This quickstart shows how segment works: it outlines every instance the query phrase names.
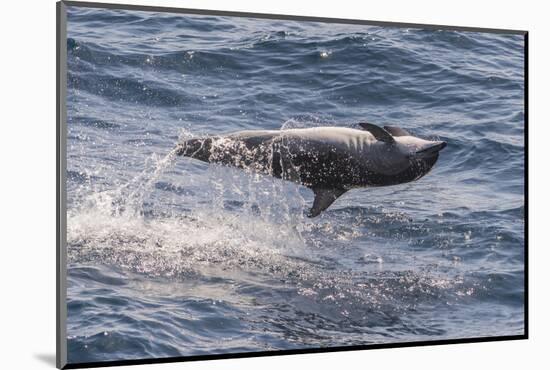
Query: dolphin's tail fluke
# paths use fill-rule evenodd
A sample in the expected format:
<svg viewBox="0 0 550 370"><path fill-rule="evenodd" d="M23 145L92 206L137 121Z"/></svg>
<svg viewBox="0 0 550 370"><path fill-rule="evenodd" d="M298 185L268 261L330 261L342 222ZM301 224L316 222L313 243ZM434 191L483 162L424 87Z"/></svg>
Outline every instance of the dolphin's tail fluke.
<svg viewBox="0 0 550 370"><path fill-rule="evenodd" d="M212 138L192 138L178 144L176 150L176 154L180 156L184 156L200 160L208 163L211 154Z"/></svg>

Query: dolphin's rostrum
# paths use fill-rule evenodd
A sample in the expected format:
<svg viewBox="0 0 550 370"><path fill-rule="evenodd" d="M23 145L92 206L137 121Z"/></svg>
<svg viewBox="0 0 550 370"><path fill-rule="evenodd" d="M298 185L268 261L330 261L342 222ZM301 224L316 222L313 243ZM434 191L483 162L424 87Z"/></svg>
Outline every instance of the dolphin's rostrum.
<svg viewBox="0 0 550 370"><path fill-rule="evenodd" d="M269 175L306 186L313 190L315 198L308 216L315 217L330 206L336 199L349 190L355 188L394 185L416 180L427 174L438 159L439 151L445 147L446 143L442 141L428 141L413 136L402 128L387 126L381 127L368 123L359 123L359 129L339 127L324 127L278 130L261 130L243 131L221 136L188 139L177 146L177 154L197 159L206 162L236 167L249 171Z"/></svg>

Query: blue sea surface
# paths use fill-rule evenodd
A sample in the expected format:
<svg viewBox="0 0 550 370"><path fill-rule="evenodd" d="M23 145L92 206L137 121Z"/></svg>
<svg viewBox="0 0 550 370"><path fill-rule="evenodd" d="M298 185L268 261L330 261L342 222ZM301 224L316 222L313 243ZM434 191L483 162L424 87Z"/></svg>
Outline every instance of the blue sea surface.
<svg viewBox="0 0 550 370"><path fill-rule="evenodd" d="M68 6L68 138L67 142L68 242L67 342L69 363L388 343L524 334L525 201L524 196L524 38L520 35L436 30L80 8ZM445 140L448 144L431 172L416 182L388 187L350 190L317 218L305 217L314 197L308 188L273 178L174 156L175 143L187 138L245 130L325 126L351 127L361 121L402 127L422 138Z"/></svg>

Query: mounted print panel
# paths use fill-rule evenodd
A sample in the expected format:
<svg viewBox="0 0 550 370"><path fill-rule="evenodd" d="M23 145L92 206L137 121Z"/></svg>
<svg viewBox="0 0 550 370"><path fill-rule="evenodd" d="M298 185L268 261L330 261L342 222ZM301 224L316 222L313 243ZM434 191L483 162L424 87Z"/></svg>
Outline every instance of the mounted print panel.
<svg viewBox="0 0 550 370"><path fill-rule="evenodd" d="M526 338L526 324L526 32L187 10L66 2L58 4L59 245L58 290L58 367L78 367L328 351Z"/></svg>

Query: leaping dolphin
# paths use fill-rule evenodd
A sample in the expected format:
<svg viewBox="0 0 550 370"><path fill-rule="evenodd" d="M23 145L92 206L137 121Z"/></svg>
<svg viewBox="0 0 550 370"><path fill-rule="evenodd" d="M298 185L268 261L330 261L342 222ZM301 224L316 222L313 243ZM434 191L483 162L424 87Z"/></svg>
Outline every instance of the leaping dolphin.
<svg viewBox="0 0 550 370"><path fill-rule="evenodd" d="M271 176L294 182L312 189L315 195L313 205L308 214L309 218L317 216L348 190L356 188L394 185L414 181L426 175L437 161L440 152L447 144L443 141L430 141L415 137L402 128L387 126L382 127L369 123L359 123L360 129L337 127L324 127L278 130L258 130L242 131L226 135L190 139L178 144L176 151L178 155L190 157L209 163L217 163Z"/></svg>

